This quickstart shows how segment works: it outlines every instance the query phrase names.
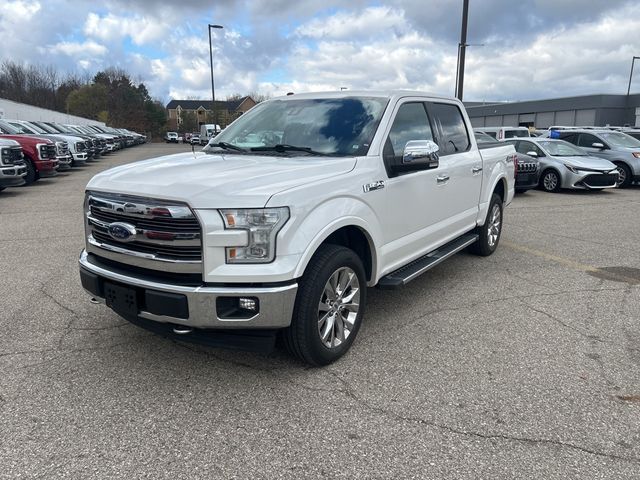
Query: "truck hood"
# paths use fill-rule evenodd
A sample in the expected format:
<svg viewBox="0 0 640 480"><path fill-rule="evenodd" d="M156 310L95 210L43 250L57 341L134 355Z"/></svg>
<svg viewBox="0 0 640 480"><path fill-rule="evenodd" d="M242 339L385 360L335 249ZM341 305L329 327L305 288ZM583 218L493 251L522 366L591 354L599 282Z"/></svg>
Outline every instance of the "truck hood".
<svg viewBox="0 0 640 480"><path fill-rule="evenodd" d="M606 171L615 169L617 167L612 162L598 157L590 156L568 156L564 157L556 156L555 159L569 165L585 168L602 170Z"/></svg>
<svg viewBox="0 0 640 480"><path fill-rule="evenodd" d="M356 159L352 157L337 158L305 156L293 157L199 153L181 153L129 164L110 169L95 176L87 185L87 189L92 190L143 196L154 198L186 202L194 208L257 208L265 206L271 196L281 191L346 173L355 167Z"/></svg>

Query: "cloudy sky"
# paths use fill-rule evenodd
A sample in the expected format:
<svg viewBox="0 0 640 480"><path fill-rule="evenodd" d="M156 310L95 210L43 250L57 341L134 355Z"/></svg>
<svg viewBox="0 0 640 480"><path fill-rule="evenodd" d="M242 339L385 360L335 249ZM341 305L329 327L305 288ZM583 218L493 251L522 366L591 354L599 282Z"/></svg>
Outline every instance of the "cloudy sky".
<svg viewBox="0 0 640 480"><path fill-rule="evenodd" d="M207 23L221 24L226 28L214 31L214 62L217 97L254 91L271 95L315 90L362 89L411 89L453 94L461 16L462 0L183 0L170 2L149 0L107 0L100 2L69 0L0 0L0 59L55 65L60 71L93 72L111 65L121 66L139 80L144 81L153 96L165 102L172 98L210 98L210 83ZM640 0L470 0L468 43L479 45L467 48L465 100L519 100L593 93L625 93L632 55L640 55ZM640 93L640 64L638 69L632 90Z"/></svg>

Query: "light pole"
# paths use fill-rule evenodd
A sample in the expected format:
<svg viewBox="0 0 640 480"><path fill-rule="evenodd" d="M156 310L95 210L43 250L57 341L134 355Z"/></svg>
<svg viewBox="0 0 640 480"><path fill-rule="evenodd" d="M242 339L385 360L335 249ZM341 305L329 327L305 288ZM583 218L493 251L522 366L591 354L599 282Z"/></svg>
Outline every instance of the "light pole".
<svg viewBox="0 0 640 480"><path fill-rule="evenodd" d="M463 0L463 9L462 18L461 37L458 49L458 60L456 80L456 96L461 102L463 97L464 74L465 66L465 56L467 44L467 30L468 18L469 0Z"/></svg>
<svg viewBox="0 0 640 480"><path fill-rule="evenodd" d="M214 85L213 64L212 41L211 28L219 29L223 29L223 25L209 24L208 25L209 44L210 50L210 59L211 79L212 101L212 107L214 127L214 133L217 133L217 110L215 102L215 90Z"/></svg>
<svg viewBox="0 0 640 480"><path fill-rule="evenodd" d="M640 59L640 56L633 56L632 59L632 63L629 80L627 94L627 96L629 96L632 79L634 68L634 64L636 59Z"/></svg>

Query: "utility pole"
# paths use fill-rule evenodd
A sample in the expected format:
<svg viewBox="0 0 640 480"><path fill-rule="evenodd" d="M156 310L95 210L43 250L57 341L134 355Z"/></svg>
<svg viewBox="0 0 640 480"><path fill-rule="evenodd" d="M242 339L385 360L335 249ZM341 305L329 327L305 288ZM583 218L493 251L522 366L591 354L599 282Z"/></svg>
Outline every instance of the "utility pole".
<svg viewBox="0 0 640 480"><path fill-rule="evenodd" d="M458 48L458 60L456 84L456 97L462 101L463 97L465 62L465 56L467 44L467 34L468 16L469 0L463 0L463 4L462 25L460 42Z"/></svg>

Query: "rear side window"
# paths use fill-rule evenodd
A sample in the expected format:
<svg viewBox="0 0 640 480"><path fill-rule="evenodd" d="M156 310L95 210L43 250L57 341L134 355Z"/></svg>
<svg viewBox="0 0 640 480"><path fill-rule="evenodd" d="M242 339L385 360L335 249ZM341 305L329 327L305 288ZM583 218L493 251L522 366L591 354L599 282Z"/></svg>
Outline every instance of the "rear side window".
<svg viewBox="0 0 640 480"><path fill-rule="evenodd" d="M592 148L593 143L600 143L604 144L604 142L597 137L591 134L587 134L583 133L579 135L579 136L577 144L578 146L583 147Z"/></svg>
<svg viewBox="0 0 640 480"><path fill-rule="evenodd" d="M468 132L462 114L456 105L450 104L433 103L429 105L429 109L434 125L438 132L438 144L440 148L440 155L447 155L467 151L470 147L470 142Z"/></svg>

